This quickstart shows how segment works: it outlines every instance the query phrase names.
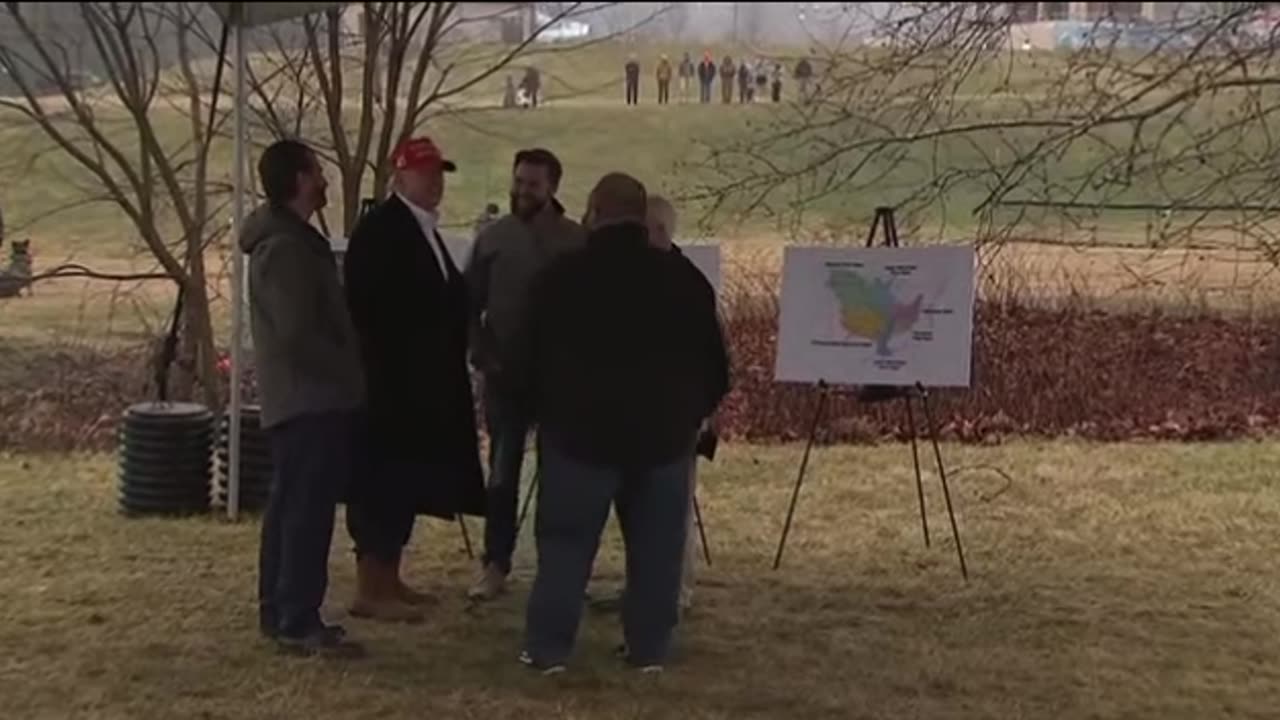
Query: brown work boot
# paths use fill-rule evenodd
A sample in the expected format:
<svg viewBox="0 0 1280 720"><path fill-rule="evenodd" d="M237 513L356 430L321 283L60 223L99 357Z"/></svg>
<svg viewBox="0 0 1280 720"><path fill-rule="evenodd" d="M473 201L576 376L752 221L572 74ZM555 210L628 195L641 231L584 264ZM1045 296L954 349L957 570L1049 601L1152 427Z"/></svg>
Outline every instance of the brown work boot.
<svg viewBox="0 0 1280 720"><path fill-rule="evenodd" d="M349 613L353 617L385 622L417 623L423 621L424 615L419 609L403 601L398 594L394 567L371 556L366 556L358 559L356 596L349 609Z"/></svg>
<svg viewBox="0 0 1280 720"><path fill-rule="evenodd" d="M492 564L488 564L483 569L480 576L468 591L468 598L477 601L487 601L494 600L505 591L506 575L500 568Z"/></svg>

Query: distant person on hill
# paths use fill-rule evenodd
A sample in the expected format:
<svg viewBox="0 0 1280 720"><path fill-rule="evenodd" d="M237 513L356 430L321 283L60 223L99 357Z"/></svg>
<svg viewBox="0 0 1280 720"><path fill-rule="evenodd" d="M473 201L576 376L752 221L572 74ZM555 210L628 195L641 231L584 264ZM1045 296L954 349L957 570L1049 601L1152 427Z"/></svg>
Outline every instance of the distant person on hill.
<svg viewBox="0 0 1280 720"><path fill-rule="evenodd" d="M777 103L781 102L782 90L782 67L780 63L775 63L772 71L771 94L772 102Z"/></svg>
<svg viewBox="0 0 1280 720"><path fill-rule="evenodd" d="M743 61L739 67L737 76L739 95L739 103L749 103L752 99L752 73L748 62Z"/></svg>
<svg viewBox="0 0 1280 720"><path fill-rule="evenodd" d="M672 67L666 54L662 54L656 69L657 90L658 100L658 104L668 104L669 100L670 87L673 71Z"/></svg>
<svg viewBox="0 0 1280 720"><path fill-rule="evenodd" d="M539 105L541 82L540 72L534 67L530 65L527 69L521 82L521 88L525 93L529 106L535 108Z"/></svg>
<svg viewBox="0 0 1280 720"><path fill-rule="evenodd" d="M474 225L473 232L473 238L478 236L489 226L496 222L500 215L500 211L497 203L488 203L485 207L483 212L477 219Z"/></svg>
<svg viewBox="0 0 1280 720"><path fill-rule="evenodd" d="M696 74L696 70L690 55L686 50L678 69L678 74L680 82L680 99L682 104L689 102L690 92L690 86L692 79Z"/></svg>
<svg viewBox="0 0 1280 720"><path fill-rule="evenodd" d="M511 75L506 76L502 107L505 109L515 108L517 105L517 92L515 84Z"/></svg>
<svg viewBox="0 0 1280 720"><path fill-rule="evenodd" d="M723 104L728 104L732 103L733 97L733 92L736 76L736 67L730 56L725 56L720 66L720 76L722 100Z"/></svg>
<svg viewBox="0 0 1280 720"><path fill-rule="evenodd" d="M810 98L810 84L814 75L814 71L808 58L801 58L795 67L794 76L797 81L800 95L802 102L808 102Z"/></svg>
<svg viewBox="0 0 1280 720"><path fill-rule="evenodd" d="M624 67L626 102L627 105L634 105L638 104L639 81L641 69L636 55L632 53Z"/></svg>
<svg viewBox="0 0 1280 720"><path fill-rule="evenodd" d="M700 103L706 104L711 102L712 98L712 89L717 73L717 67L710 51L706 51L702 60L697 67L697 73L699 81L700 93Z"/></svg>

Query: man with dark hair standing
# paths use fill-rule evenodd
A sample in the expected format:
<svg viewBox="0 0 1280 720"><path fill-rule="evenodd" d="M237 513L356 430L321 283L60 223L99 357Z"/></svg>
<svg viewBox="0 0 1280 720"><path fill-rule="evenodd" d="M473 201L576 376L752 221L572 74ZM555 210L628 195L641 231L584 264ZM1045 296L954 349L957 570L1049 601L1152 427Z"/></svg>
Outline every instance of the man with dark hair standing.
<svg viewBox="0 0 1280 720"><path fill-rule="evenodd" d="M327 184L314 152L300 142L284 140L265 149L257 167L268 202L248 216L238 243L249 257L250 315L263 426L269 431L274 472L270 497L262 525L259 577L259 621L261 633L276 640L282 649L303 654L356 654L361 648L345 639L343 628L324 624L319 613L328 583L327 566L337 501L353 475L356 449L357 413L364 400L357 341L343 298L331 245L308 221L325 204Z"/></svg>
<svg viewBox="0 0 1280 720"><path fill-rule="evenodd" d="M483 514L484 494L467 357L468 339L468 290L459 266L439 232L438 207L444 193L444 174L456 170L429 138L406 139L393 153L394 193L360 220L353 232L344 264L348 304L358 333L369 394L368 463L348 501L348 529L357 549L357 583L352 615L392 622L417 622L430 598L408 586L401 576L402 555L418 513L452 520L459 514Z"/></svg>
<svg viewBox="0 0 1280 720"><path fill-rule="evenodd" d="M514 159L509 214L488 227L477 237L467 270L473 313L473 361L484 379L484 412L489 438L488 512L485 527L485 551L481 575L467 594L474 600L494 599L504 590L515 546L520 477L530 421L513 399L506 371L512 342L523 327L528 289L535 275L560 254L580 248L585 243L581 228L566 216L556 197L563 169L555 154L540 148L517 152Z"/></svg>
<svg viewBox="0 0 1280 720"><path fill-rule="evenodd" d="M651 248L646 233L647 202L644 186L629 176L616 173L604 176L589 197L587 219L590 230L585 250L562 257L539 276L531 290L526 331L519 339L513 369L524 402L538 426L540 484L536 523L539 568L528 603L523 663L546 673L562 671L572 650L583 606L583 597L610 507L616 503L626 546L626 575L622 614L625 642L620 654L628 664L647 672L661 671L678 617L678 600L689 503L689 476L697 431L727 391L727 370L722 349L713 347L719 335L714 293L706 279L685 267L683 258Z"/></svg>

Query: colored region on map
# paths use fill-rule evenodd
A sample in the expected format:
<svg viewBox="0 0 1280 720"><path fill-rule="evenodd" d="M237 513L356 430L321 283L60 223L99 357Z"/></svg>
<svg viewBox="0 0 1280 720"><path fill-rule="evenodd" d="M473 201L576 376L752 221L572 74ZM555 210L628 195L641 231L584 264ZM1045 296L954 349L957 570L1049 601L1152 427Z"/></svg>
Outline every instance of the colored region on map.
<svg viewBox="0 0 1280 720"><path fill-rule="evenodd" d="M916 295L911 301L904 301L896 296L893 291L892 282L877 278L869 280L856 271L841 269L830 269L828 273L827 286L838 300L840 324L849 335L864 338L874 342L877 355L888 356L893 354L888 342L894 337L910 331L920 317L923 304L923 295Z"/></svg>

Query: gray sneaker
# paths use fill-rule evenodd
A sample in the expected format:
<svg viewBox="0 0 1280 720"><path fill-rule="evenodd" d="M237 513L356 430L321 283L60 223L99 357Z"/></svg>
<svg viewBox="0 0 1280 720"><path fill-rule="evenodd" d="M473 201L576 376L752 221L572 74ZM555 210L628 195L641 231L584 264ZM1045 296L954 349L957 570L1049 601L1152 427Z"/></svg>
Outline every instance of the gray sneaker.
<svg viewBox="0 0 1280 720"><path fill-rule="evenodd" d="M483 568L480 576L467 592L467 597L474 601L490 601L495 599L505 592L506 586L506 573L496 566L491 564Z"/></svg>
<svg viewBox="0 0 1280 720"><path fill-rule="evenodd" d="M633 661L625 643L616 647L614 654L628 666L634 670L643 674L659 674L664 672L664 666L660 663L653 662L643 663Z"/></svg>
<svg viewBox="0 0 1280 720"><path fill-rule="evenodd" d="M519 662L532 670L538 671L541 675L552 675L564 673L567 668L563 663L542 663L537 661L526 651L522 651L519 656Z"/></svg>

